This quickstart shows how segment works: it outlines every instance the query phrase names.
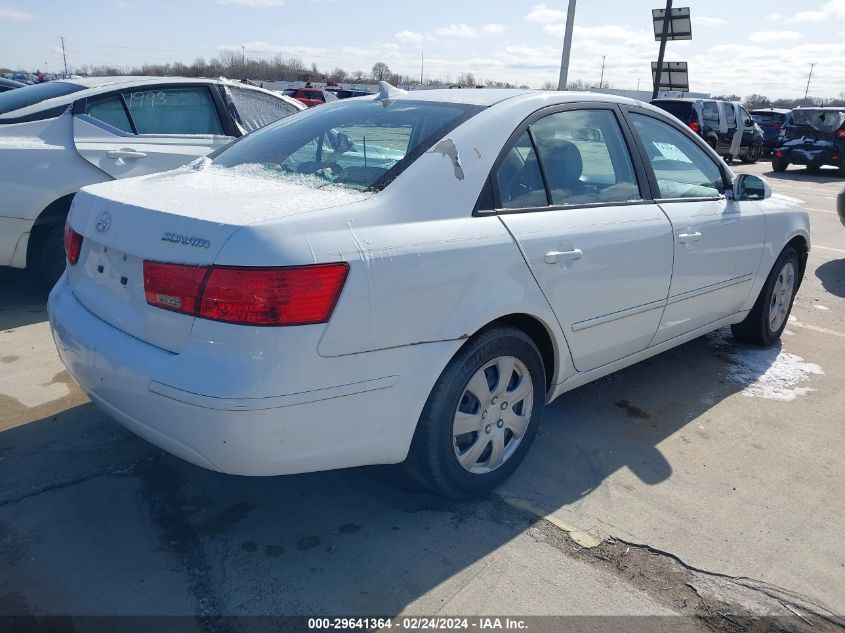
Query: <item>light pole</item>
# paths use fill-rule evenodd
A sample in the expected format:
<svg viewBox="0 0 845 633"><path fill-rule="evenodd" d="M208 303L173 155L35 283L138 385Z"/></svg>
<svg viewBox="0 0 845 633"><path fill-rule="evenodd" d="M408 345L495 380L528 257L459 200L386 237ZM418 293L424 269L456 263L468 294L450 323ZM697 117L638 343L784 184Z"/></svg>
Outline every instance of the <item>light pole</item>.
<svg viewBox="0 0 845 633"><path fill-rule="evenodd" d="M672 0L667 0L664 21L662 27L661 39L658 58L652 95L652 99L656 99L658 95L661 80L661 76L669 27L671 18Z"/></svg>
<svg viewBox="0 0 845 633"><path fill-rule="evenodd" d="M576 0L569 0L565 30L561 64L558 87L558 90L566 90L572 40L576 4Z"/></svg>

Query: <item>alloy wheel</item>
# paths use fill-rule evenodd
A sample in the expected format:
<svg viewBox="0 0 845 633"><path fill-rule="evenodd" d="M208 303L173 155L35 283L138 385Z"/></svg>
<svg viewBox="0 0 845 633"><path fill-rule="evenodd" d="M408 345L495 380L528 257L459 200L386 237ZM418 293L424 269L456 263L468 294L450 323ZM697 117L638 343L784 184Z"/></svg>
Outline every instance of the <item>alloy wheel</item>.
<svg viewBox="0 0 845 633"><path fill-rule="evenodd" d="M774 285L769 307L768 320L768 324L769 328L772 333L777 333L787 318L791 302L795 281L795 268L791 262L787 262L780 271Z"/></svg>

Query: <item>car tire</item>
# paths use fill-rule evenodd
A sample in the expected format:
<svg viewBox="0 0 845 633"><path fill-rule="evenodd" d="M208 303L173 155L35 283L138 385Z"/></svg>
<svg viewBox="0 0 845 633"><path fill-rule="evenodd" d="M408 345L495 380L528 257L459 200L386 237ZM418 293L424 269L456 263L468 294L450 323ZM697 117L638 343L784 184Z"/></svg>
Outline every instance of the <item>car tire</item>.
<svg viewBox="0 0 845 633"><path fill-rule="evenodd" d="M507 326L492 326L478 333L462 347L445 368L435 384L421 414L405 466L411 476L431 491L455 498L466 498L486 494L510 476L523 460L533 441L542 417L546 391L545 370L540 352L531 338L519 329ZM512 372L503 380L503 372Z"/></svg>
<svg viewBox="0 0 845 633"><path fill-rule="evenodd" d="M772 160L772 167L775 172L782 172L786 171L787 167L789 166L789 162L780 157L775 156Z"/></svg>
<svg viewBox="0 0 845 633"><path fill-rule="evenodd" d="M56 223L45 235L41 242L37 260L37 271L41 279L51 287L56 283L64 272L66 267L66 257L64 247L64 223Z"/></svg>
<svg viewBox="0 0 845 633"><path fill-rule="evenodd" d="M778 341L787 323L800 280L801 264L797 251L789 245L782 252L775 263L752 309L743 321L731 326L733 336L738 340L757 345L771 345Z"/></svg>
<svg viewBox="0 0 845 633"><path fill-rule="evenodd" d="M751 164L758 162L763 152L762 145L759 143L753 143L749 148L746 154L742 159L742 163Z"/></svg>

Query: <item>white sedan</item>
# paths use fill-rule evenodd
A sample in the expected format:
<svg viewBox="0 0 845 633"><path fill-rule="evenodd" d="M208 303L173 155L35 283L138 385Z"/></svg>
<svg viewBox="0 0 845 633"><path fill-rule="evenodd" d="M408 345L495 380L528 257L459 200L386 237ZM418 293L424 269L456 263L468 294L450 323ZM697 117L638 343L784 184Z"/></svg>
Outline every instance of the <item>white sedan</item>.
<svg viewBox="0 0 845 633"><path fill-rule="evenodd" d="M0 93L0 266L31 267L53 284L65 268L62 240L64 221L74 196L81 186L174 169L227 144L239 136L306 108L300 102L276 93L227 80L153 77L104 77L53 81Z"/></svg>
<svg viewBox="0 0 845 633"><path fill-rule="evenodd" d="M498 90L436 90L405 93L384 85L379 95L329 104L280 121L191 166L158 175L87 187L77 194L66 225L67 271L49 296L53 335L64 364L97 405L136 434L195 464L231 474L273 475L402 461L430 488L455 497L485 492L507 478L524 458L537 432L544 406L560 394L728 324L741 340L770 345L781 336L804 270L810 244L808 216L790 200L773 197L767 182L752 175L736 176L702 140L661 109L608 95Z"/></svg>

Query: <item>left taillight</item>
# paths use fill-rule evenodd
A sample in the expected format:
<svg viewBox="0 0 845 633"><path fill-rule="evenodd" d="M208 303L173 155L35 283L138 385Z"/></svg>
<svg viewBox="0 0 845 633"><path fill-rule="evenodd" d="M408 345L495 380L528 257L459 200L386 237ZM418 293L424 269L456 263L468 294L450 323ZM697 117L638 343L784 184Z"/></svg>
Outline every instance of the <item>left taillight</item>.
<svg viewBox="0 0 845 633"><path fill-rule="evenodd" d="M836 138L839 139L845 139L845 129L838 129L836 132Z"/></svg>
<svg viewBox="0 0 845 633"><path fill-rule="evenodd" d="M243 325L281 326L325 323L330 318L345 283L349 268L346 262L274 268L216 266L199 267L144 261L144 284L147 303L160 308L193 315L197 317Z"/></svg>
<svg viewBox="0 0 845 633"><path fill-rule="evenodd" d="M83 236L72 229L66 220L64 231L64 246L68 262L72 265L76 264L78 262L81 250L83 240Z"/></svg>

